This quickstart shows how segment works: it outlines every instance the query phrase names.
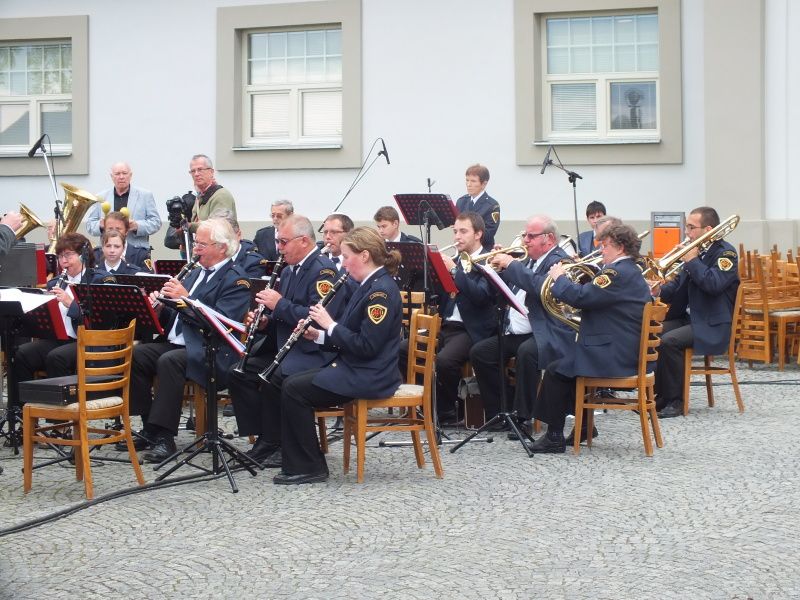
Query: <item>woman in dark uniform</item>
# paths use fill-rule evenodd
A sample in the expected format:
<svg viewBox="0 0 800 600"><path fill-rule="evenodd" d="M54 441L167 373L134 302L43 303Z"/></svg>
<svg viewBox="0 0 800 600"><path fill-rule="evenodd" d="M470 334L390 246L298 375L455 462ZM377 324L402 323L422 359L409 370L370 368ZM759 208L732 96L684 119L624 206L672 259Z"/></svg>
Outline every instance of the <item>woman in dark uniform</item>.
<svg viewBox="0 0 800 600"><path fill-rule="evenodd" d="M273 478L276 484L296 484L323 481L328 478L328 468L318 443L314 418L314 408L342 405L355 398L379 399L391 396L403 382L397 367L402 321L402 307L399 290L393 278L401 259L399 251L388 252L383 239L374 229L359 226L344 237L341 245L344 268L352 279L360 284L353 292L341 317L335 322L322 305L311 306L309 314L316 324L305 332L305 337L337 352L336 358L327 366L293 375L284 380L282 391L282 472Z"/></svg>

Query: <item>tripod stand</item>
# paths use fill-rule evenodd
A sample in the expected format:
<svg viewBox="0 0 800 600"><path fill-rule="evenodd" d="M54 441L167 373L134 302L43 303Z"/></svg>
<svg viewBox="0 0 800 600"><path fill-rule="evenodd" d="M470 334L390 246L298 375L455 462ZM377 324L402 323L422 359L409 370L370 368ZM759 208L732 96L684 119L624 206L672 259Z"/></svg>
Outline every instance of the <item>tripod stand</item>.
<svg viewBox="0 0 800 600"><path fill-rule="evenodd" d="M188 464L202 472L196 476L225 473L230 484L233 494L239 491L226 455L230 457L231 462L237 463L255 477L256 473L253 467L263 468L257 461L248 456L226 440L220 437L218 422L216 378L216 364L215 359L218 349L217 343L219 336L211 324L197 312L192 315L202 318L201 329L204 339L206 383L206 432L185 448L178 450L154 467L156 471L183 453L189 452L188 456L178 462L158 477L155 481L161 481L183 466ZM212 469L190 462L201 453L212 453Z"/></svg>

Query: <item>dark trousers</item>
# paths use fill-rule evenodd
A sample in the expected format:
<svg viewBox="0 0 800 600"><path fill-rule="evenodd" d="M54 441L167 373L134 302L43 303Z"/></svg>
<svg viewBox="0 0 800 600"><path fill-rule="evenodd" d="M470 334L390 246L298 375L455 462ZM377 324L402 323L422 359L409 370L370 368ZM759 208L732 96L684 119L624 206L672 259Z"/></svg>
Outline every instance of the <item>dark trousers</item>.
<svg viewBox="0 0 800 600"><path fill-rule="evenodd" d="M134 349L130 393L130 415L140 415L149 424L158 426L177 435L182 406L187 360L185 347L165 342L137 344ZM158 381L155 396L151 395L153 380L157 375Z"/></svg>
<svg viewBox="0 0 800 600"><path fill-rule="evenodd" d="M319 369L315 369L291 375L282 384L281 403L282 443L282 467L284 472L290 474L309 474L327 471L327 464L318 442L314 409L320 407L342 406L353 398L342 396L316 386L312 382Z"/></svg>
<svg viewBox="0 0 800 600"><path fill-rule="evenodd" d="M661 338L661 344L658 349L659 357L657 362L654 389L658 397L657 408L661 409L669 403L682 401L684 373L684 350L693 346L693 331L688 319L676 319L663 322L664 329Z"/></svg>
<svg viewBox="0 0 800 600"><path fill-rule="evenodd" d="M41 339L22 344L17 350L15 356L15 374L18 382L32 380L36 371L42 370L46 371L48 377L58 377L76 374L77 368L77 343L73 340L57 340Z"/></svg>
<svg viewBox="0 0 800 600"><path fill-rule="evenodd" d="M566 377L549 369L544 372L542 391L534 407L534 417L543 422L547 423L549 432L563 432L565 422L567 414L573 414L575 405L575 378Z"/></svg>
<svg viewBox="0 0 800 600"><path fill-rule="evenodd" d="M462 377L463 366L469 358L472 341L466 330L460 323L453 323L445 322L441 328L435 364L437 380L437 409L441 412L454 411L458 397L458 385Z"/></svg>
<svg viewBox="0 0 800 600"><path fill-rule="evenodd" d="M231 369L228 375L228 388L233 404L239 434L243 436L260 435L265 441L281 444L281 407L280 390L284 378L280 368L276 370L271 379L271 383L264 382L258 375L275 358L271 355L253 356L248 359L245 372L240 374Z"/></svg>
<svg viewBox="0 0 800 600"><path fill-rule="evenodd" d="M500 373L500 355L498 339L495 335L480 341L474 345L470 351L469 357L478 383L486 419L490 419L503 409L510 408L501 406L501 385L505 387L505 396L507 401L512 397L508 380ZM503 358L505 362L517 356L518 348L527 340L532 338L532 334L508 334L501 337ZM523 385L518 375L513 408L517 409L517 397L523 394ZM519 375L520 363L517 359L517 372Z"/></svg>

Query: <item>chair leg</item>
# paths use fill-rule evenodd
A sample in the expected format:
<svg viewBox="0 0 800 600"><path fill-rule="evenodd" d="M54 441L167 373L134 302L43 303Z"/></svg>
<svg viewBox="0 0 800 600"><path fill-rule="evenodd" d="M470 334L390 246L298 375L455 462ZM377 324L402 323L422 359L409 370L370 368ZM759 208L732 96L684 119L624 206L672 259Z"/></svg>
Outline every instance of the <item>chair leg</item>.
<svg viewBox="0 0 800 600"><path fill-rule="evenodd" d="M783 371L785 364L786 331L787 326L785 321L779 320L777 324L777 346L779 371Z"/></svg>
<svg viewBox="0 0 800 600"><path fill-rule="evenodd" d="M29 409L27 406L23 408L23 467L24 493L28 493L32 487L33 447L32 437L33 437L37 419L31 417Z"/></svg>
<svg viewBox="0 0 800 600"><path fill-rule="evenodd" d="M542 426L542 422L538 419L534 419L533 425L533 429L534 433L538 434L541 433ZM799 357L799 363L800 361L800 355Z"/></svg>
<svg viewBox="0 0 800 600"><path fill-rule="evenodd" d="M194 396L195 418L195 433L197 437L202 436L206 433L206 409L205 404L206 398L205 389L200 386L201 385L194 384Z"/></svg>
<svg viewBox="0 0 800 600"><path fill-rule="evenodd" d="M93 499L93 485L90 461L88 437L88 423L85 421L79 421L75 426L79 430L81 454L80 460L82 464L83 474L86 496L87 500ZM78 462L78 458L76 456L76 466Z"/></svg>
<svg viewBox="0 0 800 600"><path fill-rule="evenodd" d="M647 406L648 392L647 388L643 387L639 387L637 391L638 393L638 409L640 421L645 452L648 457L652 456L653 452L653 448L650 433L650 428L648 422L648 410Z"/></svg>
<svg viewBox="0 0 800 600"><path fill-rule="evenodd" d="M657 447L662 448L663 446L663 440L660 425L655 407L655 395L653 386L648 386L647 391L648 396L647 409L650 421Z"/></svg>
<svg viewBox="0 0 800 600"><path fill-rule="evenodd" d="M436 477L441 479L443 476L443 470L440 453L437 443L437 439L434 431L433 420L430 411L425 411L423 415L423 419L431 460L433 464Z"/></svg>
<svg viewBox="0 0 800 600"><path fill-rule="evenodd" d="M319 441L320 447L323 454L327 454L329 450L328 446L327 435L327 430L326 426L325 417L318 417L317 422Z"/></svg>
<svg viewBox="0 0 800 600"><path fill-rule="evenodd" d="M582 379L578 378L576 381L576 398L574 431L575 431L573 446L573 451L576 455L580 453L580 433L582 425L584 410L584 397L586 390ZM586 427L590 427L588 423Z"/></svg>
<svg viewBox="0 0 800 600"><path fill-rule="evenodd" d="M418 468L423 468L425 465L424 453L422 448L420 432L417 430L410 431L412 439L414 450L415 457L417 464Z"/></svg>
<svg viewBox="0 0 800 600"><path fill-rule="evenodd" d="M131 462L134 470L137 481L140 485L144 485L145 481L143 475L138 459L134 445L131 431L130 418L128 414L123 414L122 419L125 434L126 444Z"/></svg>
<svg viewBox="0 0 800 600"><path fill-rule="evenodd" d="M706 372L705 376L707 396L708 398L708 407L714 407L714 395L712 379L712 375L708 372L711 367L711 360L713 357L706 355L704 357L704 365Z"/></svg>
<svg viewBox="0 0 800 600"><path fill-rule="evenodd" d="M76 476L76 481L84 481L84 471L83 469L84 465L82 455L83 451L82 446L78 445L76 446L72 446L74 453L74 457ZM72 441L76 440L80 441L80 432L76 421L72 425L71 435Z"/></svg>
<svg viewBox="0 0 800 600"><path fill-rule="evenodd" d="M684 370L683 393L683 415L686 416L689 411L689 401L691 377L691 372L693 353L693 348L686 348L684 351Z"/></svg>
<svg viewBox="0 0 800 600"><path fill-rule="evenodd" d="M357 482L363 484L366 443L367 407L366 401L356 400L356 407L357 451Z"/></svg>
<svg viewBox="0 0 800 600"><path fill-rule="evenodd" d="M735 361L735 356L729 356L729 367L731 380L733 388L738 409L739 413L744 413L745 407L742 400L736 372Z"/></svg>
<svg viewBox="0 0 800 600"><path fill-rule="evenodd" d="M343 433L343 473L349 473L350 463L351 439L352 435L353 403L350 403L344 406Z"/></svg>

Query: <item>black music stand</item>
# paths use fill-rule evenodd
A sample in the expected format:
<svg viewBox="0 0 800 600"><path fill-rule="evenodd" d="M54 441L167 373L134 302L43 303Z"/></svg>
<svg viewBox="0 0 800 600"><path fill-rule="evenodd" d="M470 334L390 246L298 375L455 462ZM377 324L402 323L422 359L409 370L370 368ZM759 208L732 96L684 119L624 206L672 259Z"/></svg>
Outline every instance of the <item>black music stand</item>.
<svg viewBox="0 0 800 600"><path fill-rule="evenodd" d="M455 452L474 437L486 430L491 430L497 423L505 423L516 435L529 457L534 455L526 443L527 438L532 444L533 440L527 432L523 432L518 426L515 411L509 411L505 380L505 360L502 341L506 310L509 306L526 316L528 311L517 299L510 289L493 269L477 263L474 268L479 268L481 273L485 276L497 292L497 334L500 376L500 389L501 411L491 419L452 448L450 452Z"/></svg>
<svg viewBox="0 0 800 600"><path fill-rule="evenodd" d="M160 292L164 285L171 277L168 275L144 274L114 274L113 276L117 284L123 285L136 286L143 289L148 296L154 292Z"/></svg>
<svg viewBox="0 0 800 600"><path fill-rule="evenodd" d="M226 456L230 455L230 460L247 470L253 477L257 474L253 467L263 469L263 466L220 436L218 427L216 375L215 357L222 344L228 344L241 355L242 345L227 329L225 325L208 312L203 305L184 298L180 300L164 299L163 303L176 309L201 331L204 337L206 384L206 425L207 431L186 447L178 450L154 467L156 471L183 453L190 452L188 456L178 462L155 479L161 481L186 464L194 467L200 471L197 477L209 474L226 474L233 493L239 492ZM212 453L212 469L197 465L190 461L203 452Z"/></svg>
<svg viewBox="0 0 800 600"><path fill-rule="evenodd" d="M187 261L179 259L159 259L154 261L154 269L156 274L161 275L166 275L173 277L179 273L181 269L187 265Z"/></svg>
<svg viewBox="0 0 800 600"><path fill-rule="evenodd" d="M84 301L91 295L92 313L88 319L90 328L95 329L115 329L127 326L131 319L136 318L136 336L140 338L155 331L162 335L164 331L144 290L134 285L104 284L72 284L71 288L77 301L83 305Z"/></svg>

